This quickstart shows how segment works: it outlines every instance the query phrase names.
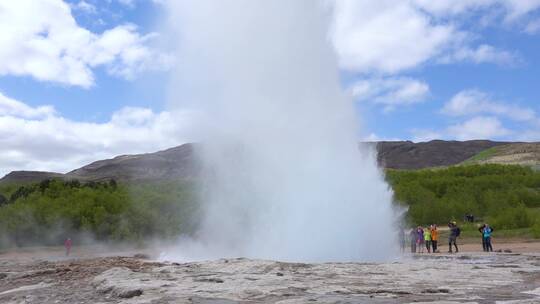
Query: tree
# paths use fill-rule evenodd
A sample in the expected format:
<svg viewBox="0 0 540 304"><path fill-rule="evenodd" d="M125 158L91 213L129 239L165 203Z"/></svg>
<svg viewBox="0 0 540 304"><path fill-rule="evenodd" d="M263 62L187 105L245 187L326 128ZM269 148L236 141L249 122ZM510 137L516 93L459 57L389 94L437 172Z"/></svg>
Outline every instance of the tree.
<svg viewBox="0 0 540 304"><path fill-rule="evenodd" d="M4 206L2 205L6 205L8 204L8 200L4 195L0 194L0 207Z"/></svg>

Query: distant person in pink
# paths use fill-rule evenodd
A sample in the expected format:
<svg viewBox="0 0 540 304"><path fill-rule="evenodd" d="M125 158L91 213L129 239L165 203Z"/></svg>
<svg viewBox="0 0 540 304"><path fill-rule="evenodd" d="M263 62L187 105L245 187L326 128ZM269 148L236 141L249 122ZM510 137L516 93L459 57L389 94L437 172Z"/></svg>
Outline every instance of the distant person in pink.
<svg viewBox="0 0 540 304"><path fill-rule="evenodd" d="M66 256L69 256L71 250L72 244L72 240L69 238L67 238L64 243L65 248L65 252Z"/></svg>

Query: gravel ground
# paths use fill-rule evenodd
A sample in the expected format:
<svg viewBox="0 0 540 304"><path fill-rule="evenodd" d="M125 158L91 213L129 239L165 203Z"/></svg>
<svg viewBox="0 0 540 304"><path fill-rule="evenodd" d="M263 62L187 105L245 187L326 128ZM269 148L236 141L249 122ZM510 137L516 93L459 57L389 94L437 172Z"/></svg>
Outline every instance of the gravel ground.
<svg viewBox="0 0 540 304"><path fill-rule="evenodd" d="M147 259L151 251L133 258L134 250L110 250L106 253L96 248L77 248L71 258L62 257L61 248L40 248L36 251L0 252L0 303L205 303L210 304L247 303L518 303L540 303L540 252L494 253L466 252L452 255L442 254L405 255L396 261L383 263L286 263L273 261L242 259L224 259L213 261L185 263L157 262ZM537 244L513 244L514 248L536 248Z"/></svg>

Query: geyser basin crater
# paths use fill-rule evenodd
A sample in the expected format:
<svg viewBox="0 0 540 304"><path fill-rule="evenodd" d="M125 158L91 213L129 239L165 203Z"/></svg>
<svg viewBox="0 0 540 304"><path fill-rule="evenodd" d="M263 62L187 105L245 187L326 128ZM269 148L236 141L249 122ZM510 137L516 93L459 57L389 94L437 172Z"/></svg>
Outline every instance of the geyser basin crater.
<svg viewBox="0 0 540 304"><path fill-rule="evenodd" d="M421 302L426 303L491 303L495 301L514 300L510 303L538 303L540 296L531 292L538 288L540 280L540 255L507 255L501 254L488 256L480 253L448 256L441 255L407 259L401 262L385 263L325 263L321 264L293 263L243 259L224 259L207 262L200 262L157 267L147 272L134 272L126 268L122 269L116 268L107 271L93 279L98 289L112 291L120 294L135 289L142 291L142 295L136 299L136 303L153 303L158 300L179 301L185 300L191 303L399 303Z"/></svg>

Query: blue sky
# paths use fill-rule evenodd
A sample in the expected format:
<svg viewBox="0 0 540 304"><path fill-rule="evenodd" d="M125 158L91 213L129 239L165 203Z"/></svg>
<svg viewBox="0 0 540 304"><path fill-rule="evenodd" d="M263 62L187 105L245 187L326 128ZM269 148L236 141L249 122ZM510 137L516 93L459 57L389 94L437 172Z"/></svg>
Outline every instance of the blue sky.
<svg viewBox="0 0 540 304"><path fill-rule="evenodd" d="M370 108L370 112L374 115L368 126L373 127L372 132L386 138L414 139L414 129L443 129L446 125L458 122L461 120L440 113L440 109L456 94L462 90L473 89L482 91L489 95L491 99L503 103L532 109L536 111L540 110L540 56L540 40L538 36L519 31L513 28L494 28L484 29L479 32L482 37L482 41L515 52L518 62L510 64L506 64L458 62L451 64L423 65L412 71L403 74L426 81L430 88L430 93L425 102L395 110L388 113L381 112L379 107ZM505 118L501 117L505 127L519 132L527 129L527 125ZM501 137L493 136L486 136L486 138L498 140L538 140L538 137L524 138L517 134L509 134ZM378 124L377 121L388 121L388 119L394 123L384 123ZM452 140L452 133L445 137Z"/></svg>
<svg viewBox="0 0 540 304"><path fill-rule="evenodd" d="M21 169L65 171L94 160L120 154L148 152L166 148L190 140L181 127L189 123L189 116L182 118L169 112L167 105L169 74L177 59L167 47L169 42L161 26L167 15L166 0L27 0L0 2L0 144L4 147L0 153L0 173ZM344 0L334 3L333 23L328 37L336 51L344 89L352 95L359 116L358 135L360 140L386 140L477 139L538 141L540 137L540 0L406 0L359 1Z"/></svg>

